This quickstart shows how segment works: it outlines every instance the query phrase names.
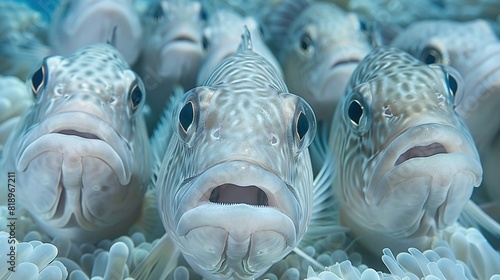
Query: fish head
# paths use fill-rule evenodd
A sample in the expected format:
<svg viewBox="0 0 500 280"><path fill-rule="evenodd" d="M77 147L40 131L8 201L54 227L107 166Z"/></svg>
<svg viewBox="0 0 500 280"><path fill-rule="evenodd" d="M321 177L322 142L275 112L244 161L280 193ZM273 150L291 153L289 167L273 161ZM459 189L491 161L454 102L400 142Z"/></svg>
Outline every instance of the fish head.
<svg viewBox="0 0 500 280"><path fill-rule="evenodd" d="M465 94L461 103L456 109L457 113L467 124L479 149L482 150L492 142L500 127L500 120L490 118L495 113L500 103L500 67L496 62L500 55L500 44L491 26L484 20L480 19L466 22L459 22L444 20L431 20L414 23L401 33L390 45L408 52L427 64L444 64L454 67L463 77L463 86Z"/></svg>
<svg viewBox="0 0 500 280"><path fill-rule="evenodd" d="M128 64L132 64L137 60L141 48L143 32L139 16L135 10L130 0L62 0L58 5L52 18L49 33L49 40L55 54L58 55L68 55L89 44L102 43L108 43L117 48L124 57Z"/></svg>
<svg viewBox="0 0 500 280"><path fill-rule="evenodd" d="M337 104L353 71L366 54L370 51L372 47L365 29L365 25L355 14L346 12L331 3L315 3L302 12L291 24L278 56L279 60L282 62L285 79L291 91L299 94L307 100L313 107L319 119L330 119Z"/></svg>
<svg viewBox="0 0 500 280"><path fill-rule="evenodd" d="M409 246L424 248L429 245L429 240L437 231L455 223L461 211L469 199L473 189L481 183L482 171L477 151L469 131L454 110L462 94L453 84L460 82L441 67L428 67L404 52L394 49L380 48L375 50L363 60L353 75L333 119L330 144L341 167L335 186L341 205L341 219L350 226L363 243L376 253L385 246L404 251ZM379 236L380 242L373 242L372 236Z"/></svg>
<svg viewBox="0 0 500 280"><path fill-rule="evenodd" d="M141 111L144 104L145 92L140 78L131 70L115 48L103 44L85 47L68 56L51 56L46 58L27 80L29 90L35 94L34 105L21 120L9 145L9 163L19 174L19 194L21 202L50 235L65 233L77 241L97 239L107 234L118 234L124 223L130 223L137 213L149 180L150 168L150 157L149 144ZM33 197L33 191L40 194Z"/></svg>
<svg viewBox="0 0 500 280"><path fill-rule="evenodd" d="M274 263L280 260L298 244L305 232L312 213L312 172L308 149L316 130L315 116L310 106L301 98L288 92L282 80L275 82L268 79L269 75L278 77L275 69L263 58L254 54L248 56L235 54L226 59L214 72L204 85L188 91L178 103L172 115L172 128L175 132L163 161L157 184L159 212L167 233L179 247L185 258L198 273L209 279L248 279L260 276Z"/></svg>
<svg viewBox="0 0 500 280"><path fill-rule="evenodd" d="M220 9L209 15L206 26L203 29L203 46L205 51L205 55L197 78L197 84L199 85L203 83L220 62L232 54L236 52L241 41L241 34L245 27L249 30L252 38L253 50L267 59L279 73L282 76L281 66L275 56L267 46L261 33L261 29L255 18L251 17L244 17L232 10L224 9Z"/></svg>
<svg viewBox="0 0 500 280"><path fill-rule="evenodd" d="M152 3L143 17L143 22L148 37L143 46L142 57L143 68L147 67L163 79L178 82L185 88L191 88L195 85L196 75L200 66L203 55L202 38L202 24L204 23L206 16L200 2L195 0L183 1L184 0L168 1L163 0Z"/></svg>

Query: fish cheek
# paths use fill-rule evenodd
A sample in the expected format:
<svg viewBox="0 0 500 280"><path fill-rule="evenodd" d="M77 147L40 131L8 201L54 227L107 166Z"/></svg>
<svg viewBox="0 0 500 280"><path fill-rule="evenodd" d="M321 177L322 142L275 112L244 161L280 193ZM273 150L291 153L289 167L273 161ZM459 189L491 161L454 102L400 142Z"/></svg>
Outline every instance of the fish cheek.
<svg viewBox="0 0 500 280"><path fill-rule="evenodd" d="M26 207L33 215L46 214L53 215L57 209L63 188L59 185L62 161L62 156L60 152L52 151L51 152L47 152L31 160L25 171L19 172L17 176L18 180L18 187L20 203Z"/></svg>
<svg viewBox="0 0 500 280"><path fill-rule="evenodd" d="M131 184L124 186L120 184L116 175L112 168L100 159L92 157L84 157L82 160L83 165L82 184L83 182L82 195L82 212L87 219L92 220L96 217L102 220L107 220L115 222L122 219L134 212L142 200L143 192L143 188L132 187Z"/></svg>

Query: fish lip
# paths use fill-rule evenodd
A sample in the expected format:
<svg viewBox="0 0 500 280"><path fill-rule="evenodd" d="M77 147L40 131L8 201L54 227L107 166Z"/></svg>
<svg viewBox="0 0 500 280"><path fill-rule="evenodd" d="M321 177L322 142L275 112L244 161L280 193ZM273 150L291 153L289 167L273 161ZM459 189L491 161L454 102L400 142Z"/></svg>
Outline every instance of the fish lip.
<svg viewBox="0 0 500 280"><path fill-rule="evenodd" d="M68 18L61 22L64 26L64 31L74 37L82 28L75 28L78 26L88 26L81 23L85 21L97 10L101 10L100 14L104 14L104 18L109 18L109 15L113 15L114 20L118 14L121 23L127 23L126 28L135 40L134 42L126 41L137 47L129 48L127 44L127 49L118 48L128 63L134 63L139 55L138 46L141 44L140 40L143 33L141 25L138 16L134 16L132 8L122 4L128 1L118 0L100 0L87 3L85 10L76 17ZM111 37L111 29L109 34L105 34L106 38ZM54 44L57 49L58 42ZM68 52L73 52L76 48Z"/></svg>
<svg viewBox="0 0 500 280"><path fill-rule="evenodd" d="M470 168L475 176L474 186L478 186L481 181L482 171L477 150L470 135L464 133L458 128L448 124L432 123L418 125L399 133L383 151L375 157L375 161L382 162L386 164L378 164L375 168L369 182L368 186L365 190L366 201L371 204L377 204L381 202L382 198L378 193L387 186L386 182L387 178L386 174L393 174L408 167L414 165L417 160L421 166L424 167L424 161L433 158L443 157L460 154L468 158L470 162L465 169L454 166L450 167L456 172ZM396 164L401 155L410 149L417 146L426 146L434 143L439 143L446 149L446 153L435 154L425 157L420 157L412 158L400 163ZM430 171L424 168L422 172L421 176L426 176L425 172ZM413 170L413 174L417 176L418 170ZM407 141L411 139L414 141Z"/></svg>
<svg viewBox="0 0 500 280"><path fill-rule="evenodd" d="M66 137L78 137L72 139L78 139L88 141L96 141L105 142L118 156L120 163L118 163L119 171L113 168L121 185L127 185L131 178L131 171L132 167L123 159L131 158L131 148L126 140L116 132L116 130L103 120L95 115L84 112L62 112L50 116L38 124L35 129L30 129L22 143L19 150L21 152L25 151L28 147L44 136L49 135L55 136L60 135ZM24 170L29 163L25 160L21 160L21 155L17 155L18 160L15 167L19 170ZM71 135L61 134L60 131L70 131L72 130L82 134L93 135L96 137L92 138L81 137L75 134ZM108 160L98 155L93 155L105 162ZM43 152L39 150L39 155Z"/></svg>
<svg viewBox="0 0 500 280"><path fill-rule="evenodd" d="M180 199L179 208L174 220L179 221L175 232L180 236L186 235L193 228L205 226L214 226L213 219L198 219L197 224L188 226L185 222L185 213L192 212L189 214L205 215L207 211L198 211L204 209L210 209L223 215L233 215L227 213L229 208L243 208L245 213L250 213L254 212L263 213L273 213L286 220L288 225L292 225L294 230L293 234L288 231L283 235L288 235L287 244L296 244L296 236L295 232L298 232L299 219L297 210L299 206L297 198L288 185L275 174L257 164L248 161L234 160L220 163L208 168L195 179L185 186L186 190ZM268 198L269 206L257 206L245 204L234 204L226 205L209 202L210 191L223 184L231 184L241 186L256 186L265 192ZM259 230L274 230L279 232L285 230L274 223L259 222L257 218L251 222L255 225L259 224ZM223 227L232 227L235 223L229 219L218 219L220 223L218 226ZM252 216L258 217L258 215L250 214Z"/></svg>

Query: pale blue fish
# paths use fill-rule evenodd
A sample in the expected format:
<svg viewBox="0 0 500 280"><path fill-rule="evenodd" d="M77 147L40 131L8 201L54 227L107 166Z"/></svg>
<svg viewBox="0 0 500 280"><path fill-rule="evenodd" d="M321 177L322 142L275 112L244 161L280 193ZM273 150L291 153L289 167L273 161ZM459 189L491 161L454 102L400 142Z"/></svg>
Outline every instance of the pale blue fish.
<svg viewBox="0 0 500 280"><path fill-rule="evenodd" d="M463 99L456 108L458 114L468 126L480 151L489 145L500 130L500 118L492 118L500 105L500 66L498 62L500 58L500 42L491 27L486 21L478 19L473 21L465 22L458 22L442 20L432 20L417 22L410 25L391 42L391 46L401 49L411 54L427 64L438 63L449 65L458 71L463 78L463 88L464 94Z"/></svg>
<svg viewBox="0 0 500 280"><path fill-rule="evenodd" d="M340 98L351 75L361 59L372 49L372 41L365 24L353 13L346 12L333 3L317 2L304 0L296 1L288 0L276 6L266 18L264 28L283 68L286 83L292 92L297 93L310 103L317 115L319 120L330 120L337 103Z"/></svg>
<svg viewBox="0 0 500 280"><path fill-rule="evenodd" d="M50 54L50 49L46 41L46 33L47 23L39 12L32 9L24 3L9 1L0 1L0 34L0 75L15 76L24 80L34 66L33 64Z"/></svg>
<svg viewBox="0 0 500 280"><path fill-rule="evenodd" d="M473 21L461 22L442 20L432 20L417 22L410 25L394 39L391 45L408 52L427 64L438 63L450 65L458 71L463 77L463 88L464 94L462 99L455 109L458 115L462 118L469 129L480 153L484 172L482 188L474 195L484 201L493 201L491 205L483 204L487 207L494 205L498 209L498 199L500 195L500 187L498 183L500 179L500 175L497 171L499 164L500 144L500 118L496 117L500 106L500 42L490 25L486 21L479 19ZM496 232L500 235L500 226L497 226ZM497 212L490 209L489 213ZM500 217L495 218L500 222ZM476 216L476 220L482 216Z"/></svg>
<svg viewBox="0 0 500 280"><path fill-rule="evenodd" d="M197 85L202 84L223 59L236 52L241 41L241 32L245 26L249 29L252 38L253 50L254 51L268 60L281 76L283 75L280 65L276 58L264 41L264 39L261 35L260 28L255 18L251 17L243 17L234 11L227 9L217 9L208 15L207 23L203 29L203 40L206 53L197 77Z"/></svg>
<svg viewBox="0 0 500 280"><path fill-rule="evenodd" d="M66 235L77 242L93 242L123 233L140 215L143 197L150 179L151 160L149 143L142 113L145 97L145 90L139 77L132 71L116 49L108 45L98 44L83 48L68 56L48 56L33 72L27 83L35 98L34 106L24 115L7 141L2 158L3 175L7 170L16 174L16 196L18 204L32 215L40 227L51 236Z"/></svg>
<svg viewBox="0 0 500 280"><path fill-rule="evenodd" d="M353 74L343 97L336 110L332 123L329 142L338 165L338 172L333 186L340 205L340 217L343 225L349 226L360 242L374 253L379 255L383 248L387 247L396 252L404 251L411 246L422 250L427 249L443 229L454 224L468 201L474 188L481 184L482 170L477 151L469 131L454 110L463 93L449 86L454 80L443 66L427 66L402 50L387 48L377 48L363 60Z"/></svg>
<svg viewBox="0 0 500 280"><path fill-rule="evenodd" d="M179 85L186 89L190 89L195 86L197 73L200 67L203 55L202 38L202 27L204 23L205 14L199 1L195 0L175 0L171 1L162 0L151 2L142 17L146 39L143 43L141 57L136 69L142 78L148 93L147 100L150 110L147 116L148 131L152 133L171 94L174 86Z"/></svg>
<svg viewBox="0 0 500 280"><path fill-rule="evenodd" d="M133 276L141 278L162 275L150 268L158 267L172 270L173 257L164 255L172 253L172 243L176 245L192 268L206 279L252 279L261 275L274 263L280 260L294 249L302 239L311 221L317 220L313 213L318 213L324 200L315 198L324 190L313 184L313 177L308 148L314 137L316 129L315 116L309 105L301 98L289 92L279 74L266 59L252 51L248 30L237 53L231 55L220 64L202 86L194 88L179 97L170 109L166 111L162 122L152 139L153 152L156 164L154 168L159 212L167 233L149 258L150 262L144 262L145 270L134 271ZM331 180L320 180L327 189L331 184ZM333 171L328 170L322 179L328 178ZM315 206L313 212L313 187L314 191Z"/></svg>
<svg viewBox="0 0 500 280"><path fill-rule="evenodd" d="M136 61L140 53L142 43L143 35L142 27L139 16L130 0L61 0L58 5L52 16L49 32L49 41L54 55L68 55L80 48L90 44L99 43L109 43L116 47L124 57L128 64L132 64Z"/></svg>

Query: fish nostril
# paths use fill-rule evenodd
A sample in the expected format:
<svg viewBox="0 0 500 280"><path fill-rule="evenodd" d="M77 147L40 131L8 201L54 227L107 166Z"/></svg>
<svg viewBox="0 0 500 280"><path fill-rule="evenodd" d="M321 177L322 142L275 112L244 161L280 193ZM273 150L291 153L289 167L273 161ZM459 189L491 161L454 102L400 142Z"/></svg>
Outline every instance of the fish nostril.
<svg viewBox="0 0 500 280"><path fill-rule="evenodd" d="M424 157L429 157L438 154L448 153L446 149L442 144L434 142L434 143L424 146L416 146L409 149L400 155L398 159L396 160L395 164L396 166L404 162L413 158Z"/></svg>
<svg viewBox="0 0 500 280"><path fill-rule="evenodd" d="M263 206L269 206L268 202L268 198L265 192L259 188L255 186L240 186L232 184L224 184L219 186L218 186L212 190L210 196L209 201L213 203L224 204L240 204L240 203L252 205Z"/></svg>

